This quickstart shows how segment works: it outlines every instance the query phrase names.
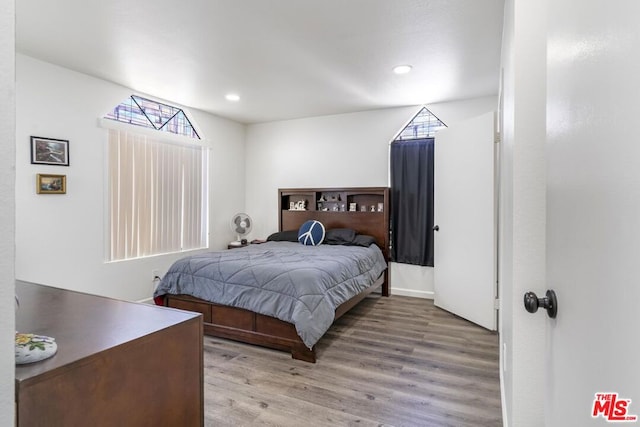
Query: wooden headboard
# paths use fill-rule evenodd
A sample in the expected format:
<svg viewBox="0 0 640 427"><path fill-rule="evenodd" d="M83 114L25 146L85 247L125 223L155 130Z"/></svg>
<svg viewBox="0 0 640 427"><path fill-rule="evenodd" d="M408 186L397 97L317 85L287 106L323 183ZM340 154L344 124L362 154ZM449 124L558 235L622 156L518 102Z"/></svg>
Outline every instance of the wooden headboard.
<svg viewBox="0 0 640 427"><path fill-rule="evenodd" d="M385 187L354 187L350 188L290 188L278 190L279 226L279 231L296 230L306 221L314 219L322 222L326 229L341 228L353 228L357 233L373 236L388 261L389 253L389 189Z"/></svg>

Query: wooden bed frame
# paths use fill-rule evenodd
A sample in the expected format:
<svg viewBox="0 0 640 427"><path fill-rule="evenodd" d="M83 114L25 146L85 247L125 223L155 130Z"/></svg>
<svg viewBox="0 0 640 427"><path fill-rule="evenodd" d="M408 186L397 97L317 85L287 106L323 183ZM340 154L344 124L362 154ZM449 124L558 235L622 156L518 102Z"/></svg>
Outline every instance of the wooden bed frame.
<svg viewBox="0 0 640 427"><path fill-rule="evenodd" d="M359 233L373 236L388 262L389 246L389 195L387 187L364 187L360 188L324 188L282 189L278 190L279 231L296 230L307 220L316 219L323 223L326 229L339 228L352 228ZM308 349L299 337L293 324L268 316L243 309L219 305L186 295L166 295L164 301L164 306L203 313L204 334L291 352L293 358L313 363L316 361L315 349ZM335 311L336 320L381 285L383 296L389 296L388 268L372 286L340 305ZM290 203L302 202L306 206L306 210L289 210ZM348 209L349 203L356 203L357 211L339 210ZM367 211L360 211L360 206L365 206Z"/></svg>

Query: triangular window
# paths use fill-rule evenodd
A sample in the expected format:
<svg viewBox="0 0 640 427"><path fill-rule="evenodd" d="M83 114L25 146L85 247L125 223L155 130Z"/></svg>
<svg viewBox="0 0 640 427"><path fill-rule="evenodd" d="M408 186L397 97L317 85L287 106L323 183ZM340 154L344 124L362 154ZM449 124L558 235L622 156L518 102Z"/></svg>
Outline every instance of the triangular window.
<svg viewBox="0 0 640 427"><path fill-rule="evenodd" d="M423 107L402 131L398 135L395 140L396 141L421 139L434 137L436 131L447 126L425 107Z"/></svg>
<svg viewBox="0 0 640 427"><path fill-rule="evenodd" d="M105 118L134 125L145 127L198 139L200 139L198 134L182 109L138 96L132 95L117 106Z"/></svg>

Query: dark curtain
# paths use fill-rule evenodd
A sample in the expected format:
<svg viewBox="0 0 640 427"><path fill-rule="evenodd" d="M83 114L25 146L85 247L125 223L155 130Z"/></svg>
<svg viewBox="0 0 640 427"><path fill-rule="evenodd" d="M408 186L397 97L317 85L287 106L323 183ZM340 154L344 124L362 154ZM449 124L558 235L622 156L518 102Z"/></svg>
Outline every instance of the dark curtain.
<svg viewBox="0 0 640 427"><path fill-rule="evenodd" d="M434 137L416 140L398 141L391 142L390 159L391 205L391 260L396 262L426 266L433 266L434 252L433 236L434 216Z"/></svg>

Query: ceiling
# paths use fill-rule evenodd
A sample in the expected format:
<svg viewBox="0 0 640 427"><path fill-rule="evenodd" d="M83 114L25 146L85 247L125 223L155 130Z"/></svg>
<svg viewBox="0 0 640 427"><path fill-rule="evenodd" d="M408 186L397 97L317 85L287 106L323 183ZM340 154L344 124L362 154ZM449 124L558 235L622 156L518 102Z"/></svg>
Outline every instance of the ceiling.
<svg viewBox="0 0 640 427"><path fill-rule="evenodd" d="M503 0L184 0L115 0L100 2L81 0L21 0L16 2L16 50L21 53L126 86L138 92L199 109L243 123L254 123L410 105L427 104L494 95L498 93ZM391 69L398 64L409 64L414 67L409 74L395 75ZM237 102L227 101L224 96L234 92L242 98Z"/></svg>

